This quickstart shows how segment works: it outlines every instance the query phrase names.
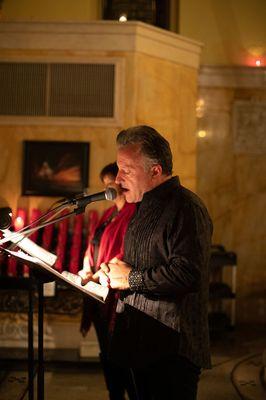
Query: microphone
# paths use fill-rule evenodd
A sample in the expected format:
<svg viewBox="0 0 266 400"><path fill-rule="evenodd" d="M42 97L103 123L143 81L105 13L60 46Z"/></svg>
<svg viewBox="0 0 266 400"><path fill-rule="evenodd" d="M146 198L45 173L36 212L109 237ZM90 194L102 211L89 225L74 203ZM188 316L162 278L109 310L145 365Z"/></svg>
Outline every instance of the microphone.
<svg viewBox="0 0 266 400"><path fill-rule="evenodd" d="M104 200L110 200L110 201L114 200L117 196L117 191L113 188L109 187L111 188L108 188L104 191L100 192L90 195L73 199L69 200L69 203L75 205L79 208L83 208L85 207L92 202Z"/></svg>
<svg viewBox="0 0 266 400"><path fill-rule="evenodd" d="M4 230L9 228L12 222L12 211L10 207L4 207L0 208L0 229Z"/></svg>

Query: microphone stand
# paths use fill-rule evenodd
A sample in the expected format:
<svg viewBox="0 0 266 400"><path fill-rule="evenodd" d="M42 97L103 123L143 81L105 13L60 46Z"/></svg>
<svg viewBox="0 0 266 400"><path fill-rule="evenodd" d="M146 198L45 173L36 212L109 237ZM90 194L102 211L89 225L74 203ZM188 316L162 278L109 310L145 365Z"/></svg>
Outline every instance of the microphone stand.
<svg viewBox="0 0 266 400"><path fill-rule="evenodd" d="M81 196L71 200L66 200L61 205L49 210L41 217L25 227L16 232L10 234L0 241L0 253L1 251L1 245L9 241L13 242L12 246L17 246L19 242L34 232L51 224L53 224L69 217L74 214L77 215L84 212L86 205L94 201L105 200L113 200L117 194L113 188L109 188L104 192L96 193L95 195L87 196ZM38 400L44 400L44 370L43 347L43 311L44 306L43 295L43 286L45 280L35 277L37 281L38 293L38 377L37 381L38 385L37 390L37 396ZM28 370L29 392L29 400L34 400L34 360L33 331L33 296L34 292L33 283L33 278L34 274L30 268L29 291L28 329ZM50 214L56 212L56 214L71 206L77 206L71 212L59 217L50 216ZM39 225L35 226L38 221ZM5 233L5 229L1 231ZM2 252L6 249L2 248Z"/></svg>
<svg viewBox="0 0 266 400"><path fill-rule="evenodd" d="M79 214L85 211L85 207L89 204L94 201L105 200L113 200L117 195L116 189L109 187L105 191L97 193L93 195L87 196L78 196L73 199L64 201L62 204L53 209L51 209L41 217L25 227L14 233L9 235L0 241L0 246L8 241L12 241L23 234L28 236L35 231L53 223L57 222L70 216L74 214ZM57 218L53 218L32 228L31 227L45 218L47 218L49 214L56 211L56 215L57 214L64 209L71 206L76 206L76 208L71 212L62 216ZM21 240L19 240L14 243L17 243ZM23 239L23 235L21 239Z"/></svg>
<svg viewBox="0 0 266 400"><path fill-rule="evenodd" d="M1 245L9 241L13 241L16 238L20 238L17 242L13 243L17 245L20 241L29 236L36 231L47 226L55 223L65 219L75 214L77 215L85 211L85 207L79 207L62 216L55 218L49 220L31 228L31 226L35 225L35 223L47 216L54 210L50 210L47 214L45 214L27 226L7 236L0 240L0 245ZM61 205L59 209L57 210L56 214L57 214L67 208L69 208L69 205Z"/></svg>
<svg viewBox="0 0 266 400"><path fill-rule="evenodd" d="M29 400L34 400L34 318L33 320L34 312L34 277L37 282L38 302L38 347L37 370L37 400L44 400L44 368L43 345L43 322L44 308L43 285L46 281L41 277L36 276L30 268L28 286L28 396ZM85 211L85 206L78 207L66 214L55 218L51 218L47 221L43 222L36 226L32 227L37 222L49 217L50 213L56 210L56 214L69 207L69 202L67 202L46 213L37 220L33 222L24 228L0 240L0 253L1 251L1 245L11 240L12 241L16 238L21 238L10 246L17 246L20 241L29 236L34 232L46 226L53 224L69 217L74 214L77 215Z"/></svg>

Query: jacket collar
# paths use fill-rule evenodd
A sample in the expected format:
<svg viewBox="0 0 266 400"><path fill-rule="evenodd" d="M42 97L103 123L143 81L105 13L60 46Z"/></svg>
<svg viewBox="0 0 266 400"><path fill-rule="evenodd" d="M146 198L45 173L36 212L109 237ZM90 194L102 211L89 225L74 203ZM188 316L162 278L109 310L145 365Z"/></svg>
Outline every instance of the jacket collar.
<svg viewBox="0 0 266 400"><path fill-rule="evenodd" d="M142 200L140 204L146 204L147 202L154 201L158 200L158 201L167 199L169 193L174 189L178 189L181 185L180 186L180 181L178 176L174 176L164 182L151 190L145 193Z"/></svg>

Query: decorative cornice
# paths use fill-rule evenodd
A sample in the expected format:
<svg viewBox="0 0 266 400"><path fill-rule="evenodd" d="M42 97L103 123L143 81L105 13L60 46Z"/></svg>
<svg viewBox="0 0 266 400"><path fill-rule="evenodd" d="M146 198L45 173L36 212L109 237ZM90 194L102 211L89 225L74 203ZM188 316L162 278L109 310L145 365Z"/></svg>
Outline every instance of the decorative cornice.
<svg viewBox="0 0 266 400"><path fill-rule="evenodd" d="M199 76L198 81L200 87L214 87L247 88L262 88L266 89L266 67L246 67L238 66L232 67L210 66L202 66L199 71Z"/></svg>
<svg viewBox="0 0 266 400"><path fill-rule="evenodd" d="M0 49L15 49L58 50L87 51L107 51L138 52L157 57L198 69L202 45L200 43L176 34L172 32L162 29L140 22L133 21L122 23L115 21L101 21L84 23L62 22L55 23L49 22L12 22L2 21L0 24Z"/></svg>

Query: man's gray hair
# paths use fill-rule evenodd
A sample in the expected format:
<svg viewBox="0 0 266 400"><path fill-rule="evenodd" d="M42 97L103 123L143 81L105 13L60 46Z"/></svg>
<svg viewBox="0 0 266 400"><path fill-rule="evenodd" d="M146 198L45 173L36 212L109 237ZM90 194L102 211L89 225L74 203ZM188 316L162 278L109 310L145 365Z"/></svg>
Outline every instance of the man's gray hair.
<svg viewBox="0 0 266 400"><path fill-rule="evenodd" d="M135 144L139 144L140 146L141 153L145 156L150 160L152 164L157 164L161 165L163 174L168 175L172 175L173 162L172 161L172 153L168 141L152 127L144 125L132 127L122 131L117 135L117 143L118 147L122 147L128 145Z"/></svg>

